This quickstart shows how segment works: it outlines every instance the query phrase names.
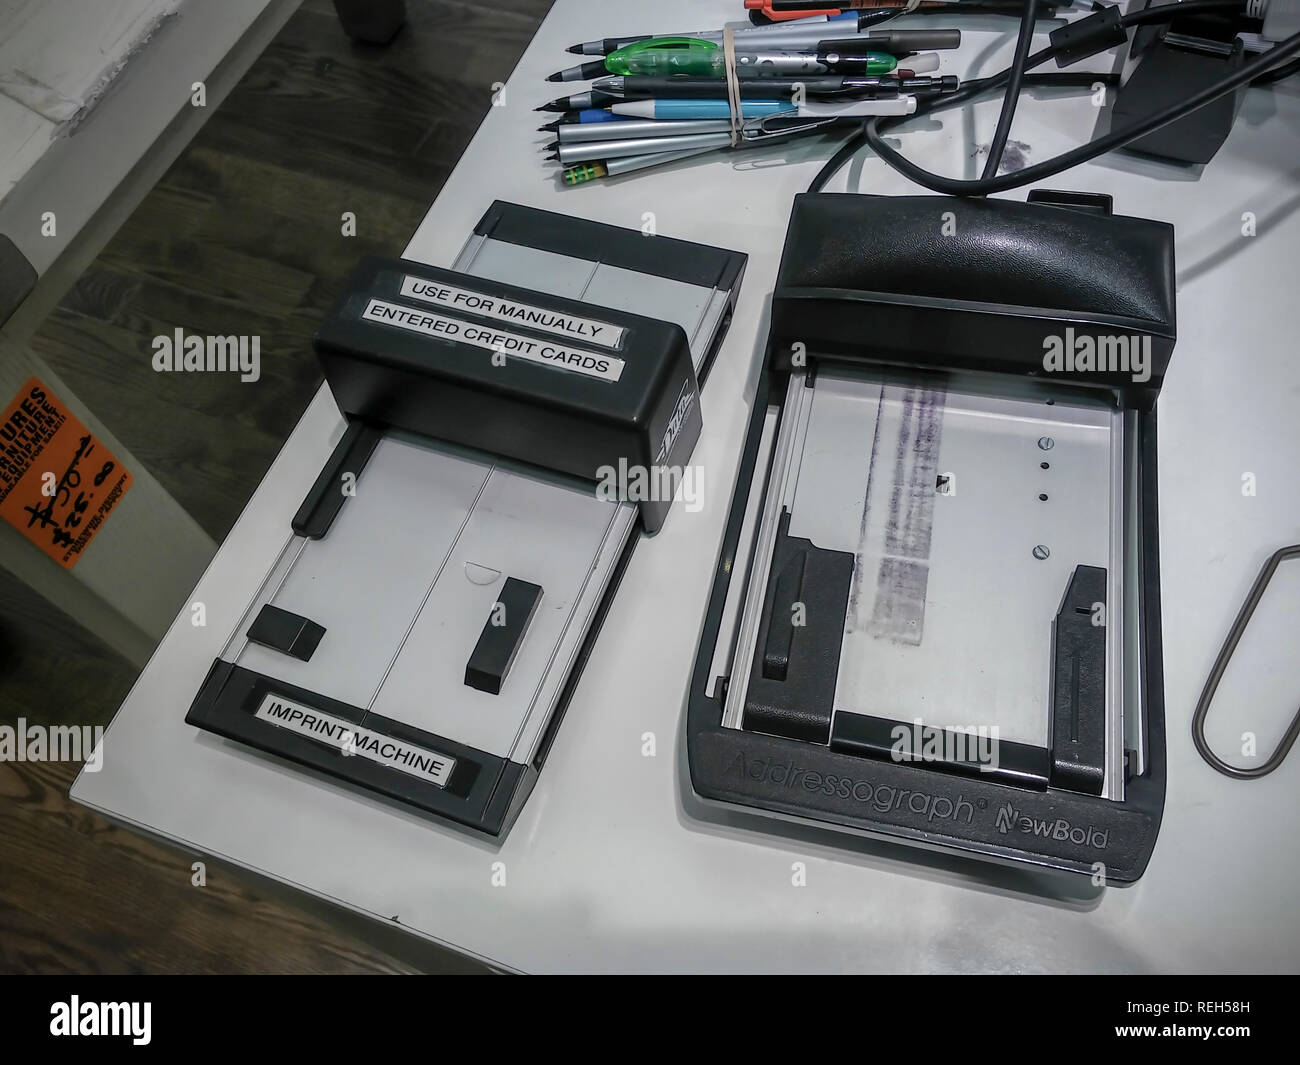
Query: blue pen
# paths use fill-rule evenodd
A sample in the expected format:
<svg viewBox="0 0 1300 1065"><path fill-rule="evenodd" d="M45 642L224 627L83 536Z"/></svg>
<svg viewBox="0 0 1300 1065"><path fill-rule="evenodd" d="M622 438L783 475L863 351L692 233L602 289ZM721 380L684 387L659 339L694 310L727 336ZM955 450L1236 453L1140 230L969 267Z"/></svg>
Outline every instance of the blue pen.
<svg viewBox="0 0 1300 1065"><path fill-rule="evenodd" d="M625 124L630 121L626 116L616 115L607 110L599 109L585 109L567 112L564 116L544 125L539 128L539 132L555 132L568 127L591 124L598 125Z"/></svg>
<svg viewBox="0 0 1300 1065"><path fill-rule="evenodd" d="M624 120L625 116L618 115L604 109L584 109L577 112L577 118L579 123L599 123Z"/></svg>
<svg viewBox="0 0 1300 1065"><path fill-rule="evenodd" d="M731 116L729 100L709 99L698 100L680 99L655 99L631 101L615 104L610 109L613 114L632 118L682 120L710 120L725 119ZM766 101L746 99L742 101L742 117L746 119L763 117L792 109L790 101Z"/></svg>

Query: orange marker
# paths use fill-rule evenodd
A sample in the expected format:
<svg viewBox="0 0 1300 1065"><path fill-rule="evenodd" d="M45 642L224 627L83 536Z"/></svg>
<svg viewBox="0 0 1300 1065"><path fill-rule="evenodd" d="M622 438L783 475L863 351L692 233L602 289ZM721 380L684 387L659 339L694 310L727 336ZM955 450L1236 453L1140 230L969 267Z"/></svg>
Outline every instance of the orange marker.
<svg viewBox="0 0 1300 1065"><path fill-rule="evenodd" d="M744 0L745 10L757 10L772 21L780 21L804 18L821 15L830 16L837 15L842 13L840 8L830 8L815 10L773 11L770 6L769 0Z"/></svg>

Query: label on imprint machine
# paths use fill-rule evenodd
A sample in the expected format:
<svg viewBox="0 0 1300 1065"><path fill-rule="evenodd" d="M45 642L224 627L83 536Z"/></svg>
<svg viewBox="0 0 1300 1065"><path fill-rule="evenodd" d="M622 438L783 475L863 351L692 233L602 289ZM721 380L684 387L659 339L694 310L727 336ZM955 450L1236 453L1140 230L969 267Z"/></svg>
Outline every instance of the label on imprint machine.
<svg viewBox="0 0 1300 1065"><path fill-rule="evenodd" d="M273 694L267 694L255 713L255 717L300 735L323 742L347 754L365 758L442 787L446 785L457 762L454 758L373 732L341 719Z"/></svg>
<svg viewBox="0 0 1300 1065"><path fill-rule="evenodd" d="M459 310L535 328L573 339L582 340L612 348L619 347L626 331L624 327L512 301L505 298L472 291L430 280L405 275L401 287L401 295L452 310Z"/></svg>
<svg viewBox="0 0 1300 1065"><path fill-rule="evenodd" d="M615 383L620 379L624 366L623 360L611 354L597 353L520 335L473 323L407 307L372 298L361 315L362 319L479 347L513 358L517 358Z"/></svg>

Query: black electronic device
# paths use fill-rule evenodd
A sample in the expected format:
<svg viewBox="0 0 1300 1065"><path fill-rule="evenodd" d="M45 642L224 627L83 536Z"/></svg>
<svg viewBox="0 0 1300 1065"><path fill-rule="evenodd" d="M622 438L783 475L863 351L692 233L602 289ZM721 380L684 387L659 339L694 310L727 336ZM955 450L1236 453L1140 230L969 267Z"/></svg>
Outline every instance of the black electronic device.
<svg viewBox="0 0 1300 1065"><path fill-rule="evenodd" d="M1025 862L1126 882L1140 877L1152 852L1163 809L1165 764L1158 572L1155 403L1175 339L1173 232L1168 224L1114 215L1107 197L1038 191L1027 202L810 194L796 200L774 296L768 362L750 427L693 677L687 732L692 786L705 800L992 859Z"/></svg>
<svg viewBox="0 0 1300 1065"><path fill-rule="evenodd" d="M1230 11L1202 11L1174 16L1169 22L1136 28L1127 56L1134 65L1119 92L1112 113L1112 125L1119 129L1175 106L1200 91L1235 73L1247 59L1243 42L1237 35L1242 28L1240 14ZM1127 150L1176 162L1202 164L1210 161L1228 138L1248 88L1243 85L1203 107L1128 144Z"/></svg>
<svg viewBox="0 0 1300 1065"><path fill-rule="evenodd" d="M658 531L678 490L691 493L689 461L701 428L699 386L728 328L747 257L733 252L498 202L483 217L450 270L402 259L367 259L316 336L317 352L347 427L305 501L285 516L285 543L203 683L185 720L197 727L489 836L505 835L538 776L640 530Z"/></svg>

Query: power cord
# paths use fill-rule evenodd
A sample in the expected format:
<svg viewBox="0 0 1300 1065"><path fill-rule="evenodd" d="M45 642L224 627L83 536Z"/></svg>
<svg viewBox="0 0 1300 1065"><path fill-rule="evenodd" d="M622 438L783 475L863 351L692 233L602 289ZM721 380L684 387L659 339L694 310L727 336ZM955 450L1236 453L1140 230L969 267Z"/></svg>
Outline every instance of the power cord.
<svg viewBox="0 0 1300 1065"><path fill-rule="evenodd" d="M1023 79L1024 87L1063 88L1092 88L1099 83L1116 87L1121 79L1117 73L1074 72L1070 73L1055 72L1043 74L1026 74ZM809 192L820 192L834 175L854 156L859 152L866 140L866 125L865 120L831 157L814 178L809 187ZM988 77L964 83L961 89L943 98L943 104L954 106L999 87L1010 74L1009 70ZM937 109L922 102L913 116Z"/></svg>
<svg viewBox="0 0 1300 1065"><path fill-rule="evenodd" d="M999 119L983 172L982 177L989 178L996 175L1000 166L1018 104L1035 27L1038 0L1027 0L1024 13L1018 34L1016 48Z"/></svg>
<svg viewBox="0 0 1300 1065"><path fill-rule="evenodd" d="M947 194L967 196L982 196L1021 187L1054 175L1127 144L1180 119L1266 72L1275 64L1300 52L1300 32L1281 42L1266 54L1242 66L1235 74L1195 94L1180 104L1144 118L1076 149L1039 164L999 177L967 181L935 175L912 163L884 142L878 120L868 123L864 131L866 141L883 160L926 188Z"/></svg>
<svg viewBox="0 0 1300 1065"><path fill-rule="evenodd" d="M1014 71L1014 66L992 76L966 83L956 94L922 100L914 115L868 119L818 172L809 189L818 192L866 142L884 162L918 184L935 192L963 196L982 196L1031 184L1122 146L1178 120L1244 84L1287 69L1279 64L1300 53L1300 33L1281 41L1263 55L1243 65L1234 74L1192 96L1181 103L1050 160L1000 177L988 176L975 180L954 179L929 172L908 160L885 142L881 132L923 114L954 106L1008 83ZM1182 3L1151 8L1118 18L1110 7L1062 28L1072 32L1063 40L1054 33L1055 43L1027 57L1022 68L1025 73L1055 57L1060 62L1073 62L1101 52L1126 38L1124 31L1136 25L1164 21L1192 12L1243 7L1242 0L1188 0ZM1090 85L1100 82L1116 84L1115 75L1030 75L1022 72L1022 84Z"/></svg>
<svg viewBox="0 0 1300 1065"><path fill-rule="evenodd" d="M1260 86L1270 85L1300 73L1300 59L1296 59L1257 78L1252 84Z"/></svg>

